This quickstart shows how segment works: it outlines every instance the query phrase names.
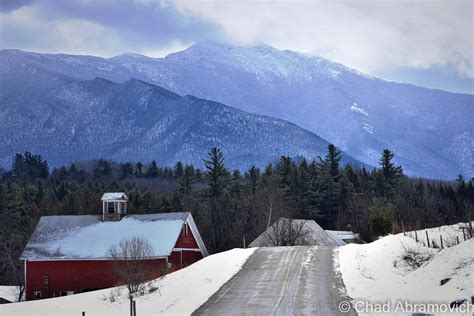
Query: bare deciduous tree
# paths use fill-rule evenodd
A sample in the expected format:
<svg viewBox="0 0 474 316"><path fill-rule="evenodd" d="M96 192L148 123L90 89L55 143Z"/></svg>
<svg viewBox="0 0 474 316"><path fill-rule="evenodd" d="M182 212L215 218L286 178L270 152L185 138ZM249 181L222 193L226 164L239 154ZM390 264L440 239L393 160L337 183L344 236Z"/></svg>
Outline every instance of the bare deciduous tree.
<svg viewBox="0 0 474 316"><path fill-rule="evenodd" d="M146 286L146 282L154 278L164 275L164 271L165 267L154 267L152 270L149 263L149 260L154 259L154 251L149 241L143 237L139 236L135 236L122 240L117 244L111 246L106 254L112 261L114 271L118 279L119 284L127 287L128 291L128 295L130 302L130 315L133 315L133 297L135 294L144 290Z"/></svg>
<svg viewBox="0 0 474 316"><path fill-rule="evenodd" d="M17 287L16 293L18 294L17 301L21 301L25 290L24 277L24 272L22 262L18 259L22 251L25 242L24 240L24 236L20 233L2 230L0 232L0 271L5 271L8 283Z"/></svg>
<svg viewBox="0 0 474 316"><path fill-rule="evenodd" d="M307 239L309 231L305 226L305 220L296 220L289 218L279 218L273 225L269 227L265 234L265 243L269 246L285 246L306 245L308 244Z"/></svg>

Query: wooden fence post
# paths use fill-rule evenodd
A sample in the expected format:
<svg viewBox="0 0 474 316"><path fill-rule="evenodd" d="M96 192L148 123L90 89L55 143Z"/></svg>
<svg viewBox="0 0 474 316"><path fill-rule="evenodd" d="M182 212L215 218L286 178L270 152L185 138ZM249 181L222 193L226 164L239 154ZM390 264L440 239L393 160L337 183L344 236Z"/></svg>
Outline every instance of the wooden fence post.
<svg viewBox="0 0 474 316"><path fill-rule="evenodd" d="M462 229L464 241L466 241L465 227L462 227Z"/></svg>
<svg viewBox="0 0 474 316"><path fill-rule="evenodd" d="M460 244L459 237L460 236L456 236L457 244L459 245Z"/></svg>
<svg viewBox="0 0 474 316"><path fill-rule="evenodd" d="M415 239L417 243L418 241L417 231L415 229Z"/></svg>
<svg viewBox="0 0 474 316"><path fill-rule="evenodd" d="M136 302L134 299L133 304L133 316L137 316L136 311Z"/></svg>
<svg viewBox="0 0 474 316"><path fill-rule="evenodd" d="M426 235L428 248L430 247L430 244L428 232L426 229L425 233L426 231Z"/></svg>
<svg viewBox="0 0 474 316"><path fill-rule="evenodd" d="M443 239L441 234L440 236L440 241L441 249L443 249Z"/></svg>

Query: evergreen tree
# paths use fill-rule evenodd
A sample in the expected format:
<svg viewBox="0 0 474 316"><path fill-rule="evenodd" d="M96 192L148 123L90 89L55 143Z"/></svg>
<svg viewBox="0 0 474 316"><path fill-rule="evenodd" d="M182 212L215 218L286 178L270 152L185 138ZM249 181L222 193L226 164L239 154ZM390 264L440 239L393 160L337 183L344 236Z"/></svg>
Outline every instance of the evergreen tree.
<svg viewBox="0 0 474 316"><path fill-rule="evenodd" d="M181 161L178 161L175 167L175 177L178 178L182 176L184 171L183 164Z"/></svg>
<svg viewBox="0 0 474 316"><path fill-rule="evenodd" d="M72 163L70 167L69 172L72 175L76 175L78 172L77 168L75 164L76 163Z"/></svg>
<svg viewBox="0 0 474 316"><path fill-rule="evenodd" d="M151 163L150 167L148 169L147 173L147 177L151 178L155 178L157 177L159 173L156 161L154 159Z"/></svg>
<svg viewBox="0 0 474 316"><path fill-rule="evenodd" d="M37 178L47 178L49 174L48 166L47 162L43 159L41 155L33 154L29 152L25 152L24 154L16 153L12 166L12 174L17 177L24 175L34 179Z"/></svg>
<svg viewBox="0 0 474 316"><path fill-rule="evenodd" d="M280 187L285 196L288 201L292 203L296 203L297 197L296 187L297 185L297 168L295 164L290 157L286 156L282 156L277 166L277 172L279 176L280 182Z"/></svg>
<svg viewBox="0 0 474 316"><path fill-rule="evenodd" d="M395 192L396 186L398 185L399 181L403 174L402 166L396 166L392 161L394 154L388 149L384 149L379 164L381 166L380 170L380 174L381 178L377 184L377 187L381 190L382 196L391 199Z"/></svg>
<svg viewBox="0 0 474 316"><path fill-rule="evenodd" d="M143 164L140 162L139 161L136 165L135 170L135 175L138 177L142 177L143 175Z"/></svg>
<svg viewBox="0 0 474 316"><path fill-rule="evenodd" d="M193 191L193 186L196 181L194 170L194 167L191 165L187 165L184 169L183 175L178 179L178 185L177 189L178 193L182 195L187 196L191 195Z"/></svg>
<svg viewBox="0 0 474 316"><path fill-rule="evenodd" d="M127 178L129 176L133 175L133 167L131 163L125 163L121 164L121 178Z"/></svg>
<svg viewBox="0 0 474 316"><path fill-rule="evenodd" d="M306 218L311 217L315 217L317 213L317 192L314 191L312 178L310 168L306 160L304 158L298 166L298 179L297 188L298 200L299 212L300 216Z"/></svg>
<svg viewBox="0 0 474 316"><path fill-rule="evenodd" d="M341 159L341 151L338 150L333 144L329 144L327 148L328 149L328 153L326 154L325 159L323 162L323 166L328 169L329 175L336 183L338 181L340 172L339 168L339 164Z"/></svg>
<svg viewBox="0 0 474 316"><path fill-rule="evenodd" d="M245 177L246 177L249 183L250 191L255 195L257 187L257 183L260 177L260 170L254 166L252 166L246 174L245 172Z"/></svg>
<svg viewBox="0 0 474 316"><path fill-rule="evenodd" d="M229 174L228 170L224 167L224 158L223 154L220 149L214 146L208 154L208 159L204 160L205 167L207 171L204 176L205 179L209 187L208 193L210 197L217 198L221 196L226 189L228 182L228 178Z"/></svg>
<svg viewBox="0 0 474 316"><path fill-rule="evenodd" d="M111 175L112 171L112 169L108 161L104 161L103 164L103 175L106 176Z"/></svg>

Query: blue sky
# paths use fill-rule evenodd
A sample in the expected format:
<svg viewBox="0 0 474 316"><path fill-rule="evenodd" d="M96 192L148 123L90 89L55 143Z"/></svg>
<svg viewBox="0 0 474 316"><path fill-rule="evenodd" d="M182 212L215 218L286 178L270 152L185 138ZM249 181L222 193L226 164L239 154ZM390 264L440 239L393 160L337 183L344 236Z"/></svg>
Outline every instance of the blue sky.
<svg viewBox="0 0 474 316"><path fill-rule="evenodd" d="M265 42L277 48L295 50L324 57L369 74L391 80L412 83L428 87L474 94L474 42L473 0L422 0L414 1L404 0L392 1L358 0L273 1L165 0L66 0L1 0L0 5L0 49L15 48L31 51L56 53L87 54L109 57L127 52L132 52L157 57L185 48L200 40L222 40L243 44Z"/></svg>

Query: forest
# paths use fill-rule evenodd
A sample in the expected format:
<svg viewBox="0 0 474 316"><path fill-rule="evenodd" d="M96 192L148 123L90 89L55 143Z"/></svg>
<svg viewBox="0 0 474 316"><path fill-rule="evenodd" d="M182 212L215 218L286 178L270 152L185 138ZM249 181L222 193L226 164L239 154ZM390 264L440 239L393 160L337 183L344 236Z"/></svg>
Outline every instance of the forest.
<svg viewBox="0 0 474 316"><path fill-rule="evenodd" d="M191 212L209 251L213 253L247 245L280 217L313 219L326 229L345 230L349 227L368 242L382 235L401 232L402 228L410 230L474 220L474 179L465 180L461 175L451 182L408 178L403 172L403 168L393 163L394 153L387 149L382 152L378 166L372 170L340 165L341 152L333 145L329 145L325 156L313 161L283 156L276 162L263 169L252 167L244 172L226 169L225 154L217 148L212 148L203 160L203 169L179 162L172 168L158 166L156 161L120 163L101 159L87 162L77 162L70 165L51 169L41 155L28 152L16 154L9 170L0 169L0 284L13 285L23 284L23 266L19 259L23 248L41 216L62 215L101 214L102 209L100 199L104 192L125 191L129 198L128 212L134 214L169 212Z"/></svg>

